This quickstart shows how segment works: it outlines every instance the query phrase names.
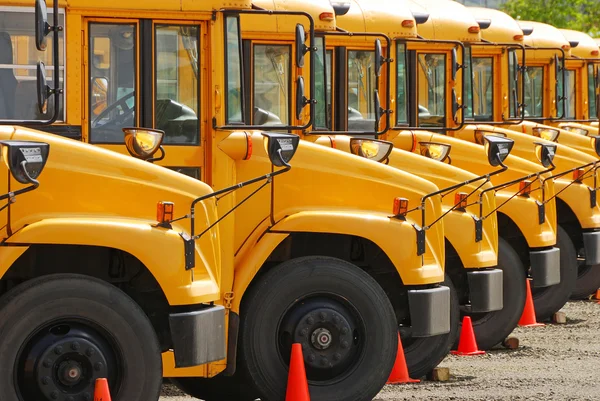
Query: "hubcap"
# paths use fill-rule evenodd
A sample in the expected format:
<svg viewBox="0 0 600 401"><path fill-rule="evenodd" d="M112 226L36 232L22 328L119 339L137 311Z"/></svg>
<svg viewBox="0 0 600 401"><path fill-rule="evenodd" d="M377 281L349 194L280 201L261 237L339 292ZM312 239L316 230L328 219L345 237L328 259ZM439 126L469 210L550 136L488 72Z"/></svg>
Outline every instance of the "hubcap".
<svg viewBox="0 0 600 401"><path fill-rule="evenodd" d="M121 364L117 362L119 360L114 348L105 335L91 326L77 322L65 322L41 328L36 334L29 338L20 352L16 364L16 386L23 400L35 399L47 401L91 401L93 398L95 379L107 377L111 388L118 388Z"/></svg>
<svg viewBox="0 0 600 401"><path fill-rule="evenodd" d="M283 359L288 362L292 343L300 343L302 347L307 374L307 378L312 381L326 381L335 379L347 372L354 364L362 348L364 339L363 330L357 323L355 315L349 306L331 299L316 297L294 305L285 316L280 327L280 351Z"/></svg>

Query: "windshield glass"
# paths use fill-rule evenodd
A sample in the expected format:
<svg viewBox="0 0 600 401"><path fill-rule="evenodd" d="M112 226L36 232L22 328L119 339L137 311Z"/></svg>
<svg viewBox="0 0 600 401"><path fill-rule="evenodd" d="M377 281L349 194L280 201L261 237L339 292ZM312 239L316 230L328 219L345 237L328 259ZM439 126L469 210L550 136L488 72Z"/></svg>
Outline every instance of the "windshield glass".
<svg viewBox="0 0 600 401"><path fill-rule="evenodd" d="M515 118L519 115L518 106L518 100L521 94L518 90L519 86L519 78L518 78L521 74L517 75L518 61L515 49L511 49L508 54L509 66L508 74L509 90L509 114L510 118Z"/></svg>
<svg viewBox="0 0 600 401"><path fill-rule="evenodd" d="M473 119L473 80L472 59L472 55L471 48L466 46L465 49L464 72L464 76L465 82L464 81L465 95L465 101L464 103L465 109L463 110L465 114L465 119Z"/></svg>
<svg viewBox="0 0 600 401"><path fill-rule="evenodd" d="M348 100L348 131L367 131L371 132L374 130L375 114L373 108L373 92L376 87L376 78L374 68L374 51L348 51Z"/></svg>
<svg viewBox="0 0 600 401"><path fill-rule="evenodd" d="M242 71L240 55L241 55L241 45L239 25L239 19L235 16L230 16L226 18L226 44L227 48L225 65L227 66L227 101L226 105L227 109L227 123L239 123L243 122L243 118L242 79Z"/></svg>
<svg viewBox="0 0 600 401"><path fill-rule="evenodd" d="M331 90L329 78L331 73L330 67L331 58L326 55L324 46L325 41L323 37L316 37L315 39L317 51L315 53L315 98L317 102L315 106L315 113L314 124L315 128L325 128L330 129L329 106L330 106L329 97L329 91Z"/></svg>
<svg viewBox="0 0 600 401"><path fill-rule="evenodd" d="M254 64L253 68L254 74L254 91L253 95L254 115L254 124L259 125L288 125L289 121L289 105L290 101L289 97L290 81L290 54L291 48L287 45L272 45L256 44L254 47Z"/></svg>
<svg viewBox="0 0 600 401"><path fill-rule="evenodd" d="M594 70L595 64L588 64L588 93L589 115L589 119L594 119L598 117L597 112L597 105L596 86L596 82Z"/></svg>
<svg viewBox="0 0 600 401"><path fill-rule="evenodd" d="M38 51L35 44L35 15L32 7L31 11L24 11L8 8L0 11L0 119L7 120L48 120L54 113L54 98L49 99L47 114L39 113L37 99L36 66L38 61L44 62L46 69L46 78L50 87L55 87L54 79L53 50L53 37L51 33L47 38L47 48L45 52ZM59 33L59 60L60 86L64 89L64 30ZM64 121L64 101L60 101L59 121ZM64 26L64 10L59 10L59 25ZM53 19L53 12L49 9L48 20L52 25Z"/></svg>
<svg viewBox="0 0 600 401"><path fill-rule="evenodd" d="M408 103L407 99L408 85L406 54L406 45L402 43L397 43L397 91L396 95L397 97L397 101L396 124L399 125L408 123Z"/></svg>
<svg viewBox="0 0 600 401"><path fill-rule="evenodd" d="M418 126L423 127L444 127L445 123L444 118L446 114L446 99L445 95L446 81L446 54L425 54L423 53L418 55L418 103L419 107L418 120Z"/></svg>
<svg viewBox="0 0 600 401"><path fill-rule="evenodd" d="M576 102L576 96L575 92L576 86L576 72L573 70L565 70L565 94L566 100L564 116L563 118L570 119L574 119L576 116L576 112L575 108ZM565 100L560 100L558 111L558 116L562 115L562 105ZM559 96L562 92L562 88L560 87L561 79L559 82Z"/></svg>
<svg viewBox="0 0 600 401"><path fill-rule="evenodd" d="M526 67L525 76L525 117L543 117L543 67Z"/></svg>
<svg viewBox="0 0 600 401"><path fill-rule="evenodd" d="M490 121L493 117L493 57L477 57L472 59L473 81L473 116L476 121Z"/></svg>

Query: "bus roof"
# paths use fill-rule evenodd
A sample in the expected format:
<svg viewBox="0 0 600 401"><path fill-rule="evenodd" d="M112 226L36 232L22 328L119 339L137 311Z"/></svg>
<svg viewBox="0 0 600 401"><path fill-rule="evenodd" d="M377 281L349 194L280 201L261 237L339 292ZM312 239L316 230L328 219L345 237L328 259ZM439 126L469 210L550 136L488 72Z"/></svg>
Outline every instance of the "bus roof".
<svg viewBox="0 0 600 401"><path fill-rule="evenodd" d="M478 23L465 6L455 1L449 0L407 0L412 10L417 11L424 9L430 13L429 19L424 24L419 24L417 28L418 34L427 39L444 40L454 40L464 42L476 42L480 41L480 29Z"/></svg>
<svg viewBox="0 0 600 401"><path fill-rule="evenodd" d="M337 16L337 25L341 28L350 32L373 32L382 33L388 36L392 39L397 38L417 37L417 32L416 23L411 11L407 4L401 1L390 2L383 0L351 0L349 10L343 15Z"/></svg>
<svg viewBox="0 0 600 401"><path fill-rule="evenodd" d="M322 31L331 31L336 29L334 10L329 0L253 0L252 3L256 6L267 10L280 11L303 11L309 14L313 18L315 25L315 30ZM243 23L243 31L254 32L279 33L292 33L295 31L296 23L301 23L307 31L309 29L308 20L302 16L290 16L286 15L270 16L266 16L242 14Z"/></svg>
<svg viewBox="0 0 600 401"><path fill-rule="evenodd" d="M570 45L558 28L548 24L535 21L523 21L517 20L517 22L522 29L533 28L532 33L524 37L524 44L533 47L545 47L562 48L566 51L570 49Z"/></svg>
<svg viewBox="0 0 600 401"><path fill-rule="evenodd" d="M95 0L59 0L59 6L75 9L130 10L174 11L186 11L197 12L210 11L224 9L251 9L253 0L181 0L175 1L153 0L121 0L117 1ZM8 6L19 6L34 7L34 0L3 0L3 5ZM53 1L48 0L48 7L52 7Z"/></svg>
<svg viewBox="0 0 600 401"><path fill-rule="evenodd" d="M573 57L584 58L599 58L600 52L599 44L590 36L583 32L567 29L558 29L564 36L567 41L571 42L571 54ZM576 46L574 42L577 42Z"/></svg>
<svg viewBox="0 0 600 401"><path fill-rule="evenodd" d="M480 7L467 7L479 24L481 28L481 38L488 41L498 43L508 43L523 44L523 31L517 22L509 15L499 10Z"/></svg>

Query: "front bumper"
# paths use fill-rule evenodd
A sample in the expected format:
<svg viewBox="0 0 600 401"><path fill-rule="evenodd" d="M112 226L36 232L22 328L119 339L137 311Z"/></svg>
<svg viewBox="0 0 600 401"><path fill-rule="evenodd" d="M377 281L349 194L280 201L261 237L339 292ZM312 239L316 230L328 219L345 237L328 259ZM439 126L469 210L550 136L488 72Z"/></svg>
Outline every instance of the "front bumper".
<svg viewBox="0 0 600 401"><path fill-rule="evenodd" d="M467 274L469 288L470 308L471 312L476 313L497 311L503 309L503 271L500 269L487 269L483 270L468 271Z"/></svg>
<svg viewBox="0 0 600 401"><path fill-rule="evenodd" d="M169 320L175 360L175 368L188 367L200 365L210 362L221 360L226 357L225 328L225 309L221 304L204 308L196 311L180 313L173 313L169 315Z"/></svg>
<svg viewBox="0 0 600 401"><path fill-rule="evenodd" d="M411 320L412 337L427 337L450 333L450 287L440 286L435 288L421 289L412 289L408 291L408 297Z"/></svg>
<svg viewBox="0 0 600 401"><path fill-rule="evenodd" d="M552 286L560 283L560 249L555 247L554 248L538 251L530 251L530 261L532 281L532 286L536 288Z"/></svg>
<svg viewBox="0 0 600 401"><path fill-rule="evenodd" d="M585 251L585 264L588 266L592 266L600 264L600 231L594 231L592 232L583 232L583 239Z"/></svg>

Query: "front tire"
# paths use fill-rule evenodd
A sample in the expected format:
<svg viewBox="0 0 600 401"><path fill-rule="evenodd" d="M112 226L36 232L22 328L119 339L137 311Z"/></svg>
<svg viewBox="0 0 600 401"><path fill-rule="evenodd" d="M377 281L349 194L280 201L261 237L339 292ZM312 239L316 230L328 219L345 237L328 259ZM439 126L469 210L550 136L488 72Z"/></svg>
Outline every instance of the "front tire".
<svg viewBox="0 0 600 401"><path fill-rule="evenodd" d="M0 298L0 367L0 387L3 401L52 401L60 397L72 397L76 399L93 399L95 379L104 377L108 380L113 401L142 400L158 400L162 381L162 359L157 337L146 315L134 301L119 289L103 281L86 276L70 274L56 274L36 278L17 286Z"/></svg>
<svg viewBox="0 0 600 401"><path fill-rule="evenodd" d="M537 321L547 321L558 311L564 306L569 299L575 287L577 279L578 269L576 252L573 244L566 231L559 225L557 227L557 246L560 250L560 283L552 286L540 288L532 288L532 297L534 302L536 317Z"/></svg>
<svg viewBox="0 0 600 401"><path fill-rule="evenodd" d="M524 267L518 255L507 241L499 237L498 252L498 268L503 271L503 307L501 310L485 313L466 314L471 317L477 344L480 350L488 350L504 340L517 326L525 305L526 291L526 276ZM456 342L453 348L457 348L459 342ZM460 326L462 330L462 320Z"/></svg>
<svg viewBox="0 0 600 401"><path fill-rule="evenodd" d="M338 259L327 257L302 257L284 262L259 277L244 297L241 314L239 359L246 361L247 374L264 401L277 401L285 399L289 361L292 343L302 343L304 362L312 401L353 401L372 400L385 385L394 363L397 349L396 317L390 302L385 293L374 279L356 266Z"/></svg>

